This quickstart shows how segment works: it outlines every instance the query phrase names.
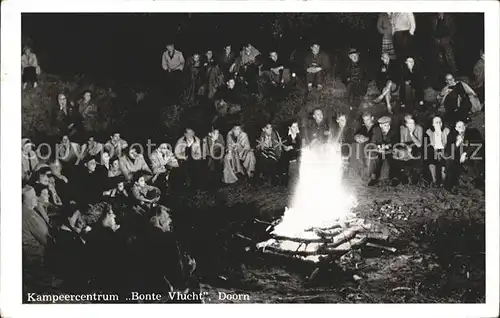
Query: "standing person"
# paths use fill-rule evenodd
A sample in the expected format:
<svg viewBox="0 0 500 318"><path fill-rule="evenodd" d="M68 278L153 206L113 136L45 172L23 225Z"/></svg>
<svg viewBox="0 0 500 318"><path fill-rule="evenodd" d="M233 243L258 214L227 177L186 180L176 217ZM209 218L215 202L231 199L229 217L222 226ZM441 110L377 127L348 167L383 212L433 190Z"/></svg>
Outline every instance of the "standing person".
<svg viewBox="0 0 500 318"><path fill-rule="evenodd" d="M377 24L377 29L382 36L382 51L381 49L382 54L387 54L392 61L397 57L394 49L392 29L391 18L389 14L385 12L379 13Z"/></svg>
<svg viewBox="0 0 500 318"><path fill-rule="evenodd" d="M484 96L485 92L484 83L485 61L485 57L484 52L481 48L480 54L480 58L475 65L473 69L473 74L474 76L473 83L472 87L477 94L478 98L479 98L480 102L484 104Z"/></svg>
<svg viewBox="0 0 500 318"><path fill-rule="evenodd" d="M40 75L41 70L38 62L36 54L32 52L31 48L26 46L23 50L23 54L21 58L21 66L22 74L23 90L27 88L28 83L34 86L32 87L37 89L38 83L38 75Z"/></svg>
<svg viewBox="0 0 500 318"><path fill-rule="evenodd" d="M470 119L470 113L480 110L481 106L476 94L469 85L461 81L456 81L452 74L447 74L445 78L446 80L446 85L436 99L445 107L445 113L444 117L445 123L452 124L461 121L468 122Z"/></svg>
<svg viewBox="0 0 500 318"><path fill-rule="evenodd" d="M224 79L227 80L231 75L234 71L236 56L232 49L232 45L230 44L226 44L223 51L220 56L220 58L219 65L224 76Z"/></svg>
<svg viewBox="0 0 500 318"><path fill-rule="evenodd" d="M222 179L223 166L225 150L225 144L223 136L219 132L218 128L213 128L212 130L203 140L202 156L204 160L207 160L207 163L209 175L209 181L208 186L210 187L219 185Z"/></svg>
<svg viewBox="0 0 500 318"><path fill-rule="evenodd" d="M219 67L216 61L212 50L207 50L205 54L205 59L203 65L202 84L204 88L203 96L207 98L210 101L212 101L218 89L222 85L224 76Z"/></svg>
<svg viewBox="0 0 500 318"><path fill-rule="evenodd" d="M306 72L306 78L307 86L309 91L315 87L319 90L321 90L325 84L326 76L330 69L330 61L328 55L324 52L320 52L320 45L317 43L313 43L310 48L310 52L306 56L305 61L304 68Z"/></svg>
<svg viewBox="0 0 500 318"><path fill-rule="evenodd" d="M251 148L248 136L242 129L240 125L235 125L228 134L227 139L227 151L224 160L223 182L227 184L235 183L241 178L245 176L248 178L252 178L254 174L256 161L253 149Z"/></svg>
<svg viewBox="0 0 500 318"><path fill-rule="evenodd" d="M194 130L190 128L186 128L184 135L177 141L174 151L175 155L179 161L182 171L185 177L185 184L189 187L197 185L197 181L200 177L199 170L200 161L202 158L201 143L199 138L195 134Z"/></svg>
<svg viewBox="0 0 500 318"><path fill-rule="evenodd" d="M235 66L234 71L239 79L247 86L249 93L257 93L257 83L259 72L259 59L261 54L260 51L251 44L246 44L243 48L239 57L235 61Z"/></svg>
<svg viewBox="0 0 500 318"><path fill-rule="evenodd" d="M434 42L435 46L435 50L436 56L440 66L447 66L446 72L450 72L456 75L458 71L457 67L455 63L455 59L452 45L453 43L453 37L455 33L455 27L452 15L447 13L442 13L442 12L434 15L432 19L432 35Z"/></svg>
<svg viewBox="0 0 500 318"><path fill-rule="evenodd" d="M378 70L377 75L376 83L378 88L381 94L373 101L377 103L383 99L385 100L388 112L391 114L393 113L391 101L392 97L392 93L396 91L398 87L399 77L399 68L396 64L396 62L392 61L387 53L382 53L381 58L381 63Z"/></svg>
<svg viewBox="0 0 500 318"><path fill-rule="evenodd" d="M195 102L200 95L203 95L202 70L202 62L198 53L195 53L188 61L187 66L187 70L186 74L187 78L187 90L185 91L185 95L188 102L192 103Z"/></svg>
<svg viewBox="0 0 500 318"><path fill-rule="evenodd" d="M404 108L406 112L412 112L417 103L421 108L424 104L423 100L424 96L423 81L423 76L420 69L415 66L415 61L412 57L408 57L405 62L405 67L403 67L402 76L400 87L400 92L399 99L400 97L401 108Z"/></svg>
<svg viewBox="0 0 500 318"><path fill-rule="evenodd" d="M346 71L344 75L344 84L346 85L348 98L348 102L352 103L356 100L365 96L367 88L366 73L364 67L361 65L359 52L355 49L350 49L348 53L349 61Z"/></svg>
<svg viewBox="0 0 500 318"><path fill-rule="evenodd" d="M412 38L416 29L416 26L414 14L411 12L405 12L401 13L395 12L390 12L389 14L391 22L392 27L393 43L399 65L403 65L406 58L411 55L412 42Z"/></svg>
<svg viewBox="0 0 500 318"><path fill-rule="evenodd" d="M442 186L446 177L446 170L445 151L450 130L446 127L443 128L443 123L441 117L435 115L432 120L432 124L431 128L427 129L426 134L429 142L425 153L424 154L424 159L427 163L432 180L431 186Z"/></svg>
<svg viewBox="0 0 500 318"><path fill-rule="evenodd" d="M182 52L176 50L173 42L166 45L166 50L163 54L162 59L162 67L166 73L166 79L167 88L173 92L171 96L174 101L178 99L181 91L182 75L184 68L185 64L185 60Z"/></svg>
<svg viewBox="0 0 500 318"><path fill-rule="evenodd" d="M92 100L92 93L88 90L83 92L83 97L77 103L78 110L83 122L83 127L85 131L94 133L97 129L99 121L99 112L98 108Z"/></svg>

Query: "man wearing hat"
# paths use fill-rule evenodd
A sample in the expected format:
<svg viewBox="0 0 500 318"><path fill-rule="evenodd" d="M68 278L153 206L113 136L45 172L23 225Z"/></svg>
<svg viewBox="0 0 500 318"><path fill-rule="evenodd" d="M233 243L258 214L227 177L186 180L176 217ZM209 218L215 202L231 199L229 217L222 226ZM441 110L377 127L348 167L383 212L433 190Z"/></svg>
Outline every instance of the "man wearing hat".
<svg viewBox="0 0 500 318"><path fill-rule="evenodd" d="M320 45L314 41L310 47L311 51L306 56L305 61L306 79L309 92L313 87L317 87L318 90L321 90L325 83L326 75L330 67L330 63L328 55L325 53L320 51Z"/></svg>
<svg viewBox="0 0 500 318"><path fill-rule="evenodd" d="M365 79L366 79L366 74L365 70L361 65L359 55L359 51L353 48L348 51L349 60L343 80L346 86L348 98L348 102L351 103L357 98L364 96L366 94L367 86Z"/></svg>
<svg viewBox="0 0 500 318"><path fill-rule="evenodd" d="M375 131L374 132L372 142L377 148L377 154L373 153L370 155L376 156L376 160L373 161L373 166L371 170L370 181L369 185L374 185L378 183L383 163L386 162L389 166L389 177L391 180L391 185L396 187L400 182L400 175L401 169L398 161L393 158L393 146L400 142L399 130L392 129L392 119L388 116L384 116L378 119L380 129Z"/></svg>

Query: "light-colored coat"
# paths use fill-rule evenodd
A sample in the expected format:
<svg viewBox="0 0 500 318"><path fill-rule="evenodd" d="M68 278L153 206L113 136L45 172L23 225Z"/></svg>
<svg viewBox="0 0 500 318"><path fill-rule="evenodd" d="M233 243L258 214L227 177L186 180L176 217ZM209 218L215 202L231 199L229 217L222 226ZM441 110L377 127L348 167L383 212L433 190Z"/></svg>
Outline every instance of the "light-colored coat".
<svg viewBox="0 0 500 318"><path fill-rule="evenodd" d="M234 183L238 180L237 173L247 174L251 178L255 170L256 158L253 149L251 149L248 137L245 132L241 132L237 138L234 138L232 132L229 132L227 139L227 146L228 150L224 159L223 182L229 184Z"/></svg>
<svg viewBox="0 0 500 318"><path fill-rule="evenodd" d="M187 160L186 153L185 154L186 149L188 146L187 141L185 136L183 136L177 141L174 152L177 159L182 160ZM195 160L199 160L202 158L202 154L201 143L199 138L195 136L194 141L191 147L191 154L193 159Z"/></svg>
<svg viewBox="0 0 500 318"><path fill-rule="evenodd" d="M150 158L152 169L154 174L163 173L167 172L167 166L174 167L178 167L179 165L177 160L174 154L169 150L167 150L167 152L165 156L163 156L159 150L155 150L150 156Z"/></svg>
<svg viewBox="0 0 500 318"><path fill-rule="evenodd" d="M183 55L182 52L175 50L172 58L169 56L168 51L164 51L162 58L162 66L165 71L183 71L185 64L185 60Z"/></svg>

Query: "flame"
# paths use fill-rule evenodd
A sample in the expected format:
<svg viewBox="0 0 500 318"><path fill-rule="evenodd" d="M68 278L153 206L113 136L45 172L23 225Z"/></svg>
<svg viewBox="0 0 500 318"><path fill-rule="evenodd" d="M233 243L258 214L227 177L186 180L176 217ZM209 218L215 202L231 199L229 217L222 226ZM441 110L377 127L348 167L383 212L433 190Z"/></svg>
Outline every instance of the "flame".
<svg viewBox="0 0 500 318"><path fill-rule="evenodd" d="M290 204L290 208L286 208L282 221L274 229L273 234L290 237L311 238L318 237L310 228L326 228L342 222L351 216L351 208L356 205L355 197L342 182L343 168L343 160L338 143L332 141L324 144L311 145L303 150L299 170L299 179L296 185Z"/></svg>

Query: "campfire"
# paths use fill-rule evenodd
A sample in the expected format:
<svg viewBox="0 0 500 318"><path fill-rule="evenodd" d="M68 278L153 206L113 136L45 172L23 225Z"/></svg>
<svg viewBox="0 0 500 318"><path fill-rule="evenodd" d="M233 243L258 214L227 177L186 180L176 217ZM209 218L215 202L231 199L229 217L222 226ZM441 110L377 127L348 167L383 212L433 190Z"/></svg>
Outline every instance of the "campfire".
<svg viewBox="0 0 500 318"><path fill-rule="evenodd" d="M343 169L343 160L340 153L340 146L333 142L324 144L311 146L303 150L298 179L291 201L291 208L286 208L283 217L272 224L268 229L272 238L268 240L257 244L257 248L264 252L300 258L307 261L317 262L342 256L352 249L365 243L370 239L386 240L389 232L382 226L358 217L351 210L358 205L356 198L343 183L342 179Z"/></svg>

